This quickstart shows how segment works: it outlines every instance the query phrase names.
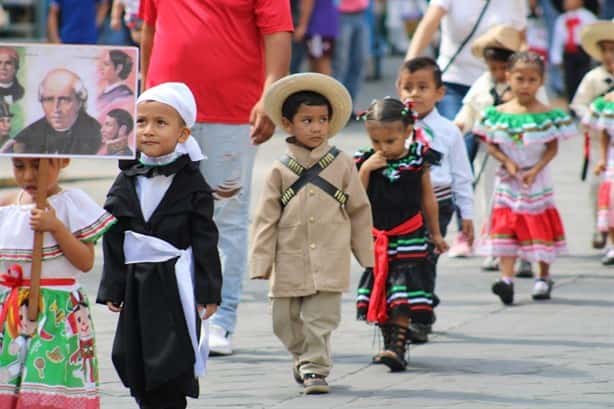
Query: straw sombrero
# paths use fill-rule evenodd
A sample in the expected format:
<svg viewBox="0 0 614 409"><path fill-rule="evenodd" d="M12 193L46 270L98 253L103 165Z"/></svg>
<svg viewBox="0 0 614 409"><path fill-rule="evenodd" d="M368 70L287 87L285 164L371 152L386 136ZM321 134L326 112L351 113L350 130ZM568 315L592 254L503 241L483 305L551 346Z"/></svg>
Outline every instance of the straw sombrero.
<svg viewBox="0 0 614 409"><path fill-rule="evenodd" d="M602 61L601 51L599 47L599 42L604 41L614 41L614 22L610 21L598 21L584 27L581 33L581 44L584 50L594 59L598 61Z"/></svg>
<svg viewBox="0 0 614 409"><path fill-rule="evenodd" d="M506 49L515 52L519 51L522 45L521 33L513 27L504 25L498 25L492 27L474 41L471 47L472 54L476 57L481 59L483 56L484 49L489 47Z"/></svg>
<svg viewBox="0 0 614 409"><path fill-rule="evenodd" d="M286 99L291 95L300 91L311 91L316 92L324 96L330 103L332 107L332 116L329 123L329 137L333 136L339 132L346 124L349 119L352 112L352 100L350 95L346 88L339 82L330 76L316 73L300 73L287 76L275 82L266 92L264 98L264 109L276 126L282 126L282 107Z"/></svg>

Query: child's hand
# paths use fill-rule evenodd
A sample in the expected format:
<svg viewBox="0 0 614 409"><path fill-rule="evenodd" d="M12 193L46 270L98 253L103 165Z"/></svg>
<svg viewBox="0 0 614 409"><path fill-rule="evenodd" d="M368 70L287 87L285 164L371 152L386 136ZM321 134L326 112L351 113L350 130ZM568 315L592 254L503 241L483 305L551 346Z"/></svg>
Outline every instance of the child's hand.
<svg viewBox="0 0 614 409"><path fill-rule="evenodd" d="M371 171L382 168L387 166L387 162L381 151L377 151L367 159L362 166L362 168L366 168L366 170Z"/></svg>
<svg viewBox="0 0 614 409"><path fill-rule="evenodd" d="M107 304L108 309L112 312L119 313L117 312L121 312L122 308L122 307L115 304L110 301L108 301Z"/></svg>
<svg viewBox="0 0 614 409"><path fill-rule="evenodd" d="M56 216L55 210L47 203L45 209L40 209L36 208L32 209L31 213L30 222L30 226L34 231L41 232L50 232L52 233L58 229L61 224L59 220Z"/></svg>
<svg viewBox="0 0 614 409"><path fill-rule="evenodd" d="M503 163L503 165L505 169L512 177L516 177L518 173L519 168L517 164L511 160L509 159Z"/></svg>
<svg viewBox="0 0 614 409"><path fill-rule="evenodd" d="M474 241L474 226L472 220L468 219L463 219L462 222L462 232L466 238L468 242L469 246L472 246Z"/></svg>
<svg viewBox="0 0 614 409"><path fill-rule="evenodd" d="M200 317L203 321L208 319L209 318L216 312L218 308L218 304L207 304L206 306L200 305L197 306L197 310Z"/></svg>
<svg viewBox="0 0 614 409"><path fill-rule="evenodd" d="M524 186L526 188L530 187L535 181L536 177L537 177L538 173L537 169L533 168L531 168L531 169L523 173L521 178Z"/></svg>
<svg viewBox="0 0 614 409"><path fill-rule="evenodd" d="M444 253L449 250L449 245L448 245L440 234L439 234L432 236L432 240L435 247L435 252L439 254L440 254Z"/></svg>
<svg viewBox="0 0 614 409"><path fill-rule="evenodd" d="M600 160L595 167L594 170L595 175L599 175L600 174L606 170L606 164L604 160Z"/></svg>

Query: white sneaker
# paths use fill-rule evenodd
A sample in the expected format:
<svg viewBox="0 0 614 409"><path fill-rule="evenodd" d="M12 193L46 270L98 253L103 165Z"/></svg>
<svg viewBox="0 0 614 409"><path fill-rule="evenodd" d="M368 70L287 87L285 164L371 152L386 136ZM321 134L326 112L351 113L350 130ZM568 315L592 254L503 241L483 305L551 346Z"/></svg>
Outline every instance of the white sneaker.
<svg viewBox="0 0 614 409"><path fill-rule="evenodd" d="M483 271L498 271L499 269L499 260L497 257L489 256L485 258L481 268L482 268Z"/></svg>
<svg viewBox="0 0 614 409"><path fill-rule="evenodd" d="M551 293L554 283L552 280L548 279L547 280L541 279L537 279L535 283L533 290L532 297L535 300L547 300L551 298Z"/></svg>
<svg viewBox="0 0 614 409"><path fill-rule="evenodd" d="M232 355L232 335L222 327L213 324L210 325L209 342L209 353L211 356L222 355Z"/></svg>

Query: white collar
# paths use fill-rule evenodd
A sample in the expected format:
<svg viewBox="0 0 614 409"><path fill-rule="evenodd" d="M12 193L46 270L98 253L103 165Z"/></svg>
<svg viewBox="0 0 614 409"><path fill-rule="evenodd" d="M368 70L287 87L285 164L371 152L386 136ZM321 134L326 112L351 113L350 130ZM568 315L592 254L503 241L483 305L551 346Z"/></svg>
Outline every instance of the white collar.
<svg viewBox="0 0 614 409"><path fill-rule="evenodd" d="M434 108L424 117L418 120L420 121L428 126L432 127L432 125L429 125L428 122L432 123L438 121L440 117L440 115L436 107L432 107Z"/></svg>
<svg viewBox="0 0 614 409"><path fill-rule="evenodd" d="M144 165L151 166L162 166L167 165L174 162L180 156L184 154L182 153L174 151L171 153L157 157L150 157L143 153L140 154L139 162Z"/></svg>
<svg viewBox="0 0 614 409"><path fill-rule="evenodd" d="M0 83L0 88L4 88L7 89L12 87L14 83L14 81L8 84L6 84Z"/></svg>

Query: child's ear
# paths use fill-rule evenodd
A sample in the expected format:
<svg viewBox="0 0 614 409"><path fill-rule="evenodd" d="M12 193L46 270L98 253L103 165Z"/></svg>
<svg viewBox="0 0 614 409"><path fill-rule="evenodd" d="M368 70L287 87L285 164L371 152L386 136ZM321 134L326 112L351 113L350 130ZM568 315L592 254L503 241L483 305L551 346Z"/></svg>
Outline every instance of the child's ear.
<svg viewBox="0 0 614 409"><path fill-rule="evenodd" d="M178 143L184 143L188 138L191 134L191 130L189 128L185 127L181 130L181 133L178 139Z"/></svg>
<svg viewBox="0 0 614 409"><path fill-rule="evenodd" d="M284 117L282 117L281 120L282 120L281 124L283 129L288 133L292 133L292 125L291 121Z"/></svg>
<svg viewBox="0 0 614 409"><path fill-rule="evenodd" d="M438 102L442 99L443 99L446 94L447 90L446 86L442 84L437 90L437 102Z"/></svg>

